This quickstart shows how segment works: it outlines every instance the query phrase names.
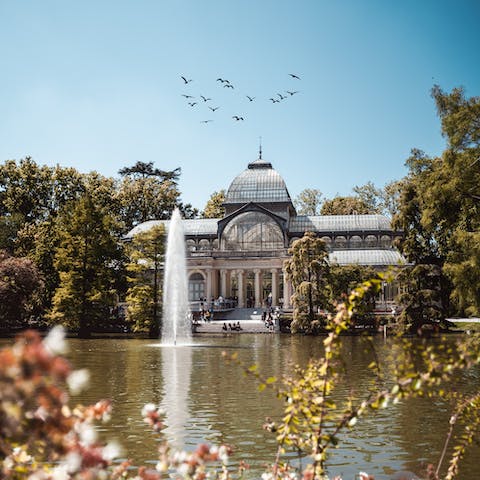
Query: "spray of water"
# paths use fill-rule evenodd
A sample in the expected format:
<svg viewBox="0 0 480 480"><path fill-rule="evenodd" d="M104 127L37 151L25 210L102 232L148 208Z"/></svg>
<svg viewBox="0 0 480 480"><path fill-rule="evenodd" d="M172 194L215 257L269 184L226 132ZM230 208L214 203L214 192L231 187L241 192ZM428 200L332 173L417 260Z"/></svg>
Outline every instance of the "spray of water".
<svg viewBox="0 0 480 480"><path fill-rule="evenodd" d="M188 300L188 289L186 267L184 234L181 216L179 210L176 208L172 215L168 230L168 235L165 262L163 296L163 315L161 337L161 341L163 345L184 345L190 343L191 335L191 317Z"/></svg>

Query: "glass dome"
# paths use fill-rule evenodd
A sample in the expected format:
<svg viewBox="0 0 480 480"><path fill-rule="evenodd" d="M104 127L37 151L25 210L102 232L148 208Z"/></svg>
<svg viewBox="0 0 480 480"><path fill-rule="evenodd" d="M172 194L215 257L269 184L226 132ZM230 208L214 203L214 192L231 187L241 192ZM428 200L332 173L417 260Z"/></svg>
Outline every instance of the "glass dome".
<svg viewBox="0 0 480 480"><path fill-rule="evenodd" d="M231 221L225 228L222 234L222 250L249 251L275 250L284 248L284 238L282 230L278 224L269 216L260 212L246 212L240 214Z"/></svg>
<svg viewBox="0 0 480 480"><path fill-rule="evenodd" d="M237 204L253 202L286 202L290 203L291 199L283 179L278 172L273 169L271 163L260 158L249 164L247 169L237 176L232 182L227 192L224 204Z"/></svg>

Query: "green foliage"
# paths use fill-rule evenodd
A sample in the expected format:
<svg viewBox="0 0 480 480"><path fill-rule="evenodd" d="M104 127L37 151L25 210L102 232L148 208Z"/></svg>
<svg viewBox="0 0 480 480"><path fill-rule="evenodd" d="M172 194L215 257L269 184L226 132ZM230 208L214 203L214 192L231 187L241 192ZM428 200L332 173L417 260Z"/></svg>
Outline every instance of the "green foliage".
<svg viewBox="0 0 480 480"><path fill-rule="evenodd" d="M398 181L393 181L389 183L383 188L376 187L371 181L362 186L356 186L352 189L357 196L368 208L369 214L383 214L392 217L397 212L400 193L400 189L402 184L402 180Z"/></svg>
<svg viewBox="0 0 480 480"><path fill-rule="evenodd" d="M443 297L448 297L450 293L458 314L480 314L480 290L476 287L480 273L478 258L478 233L480 229L480 193L477 188L480 183L480 127L480 97L466 98L462 89L455 89L448 94L436 86L431 90L442 125L442 132L447 140L447 147L441 157L432 159L419 150L413 150L411 156L406 163L409 168L409 174L402 185L399 211L394 220L394 225L404 230L405 238L401 244L402 251L410 261L430 265L436 265L442 268L442 272L448 276L452 285L444 291Z"/></svg>
<svg viewBox="0 0 480 480"><path fill-rule="evenodd" d="M468 315L474 316L479 314L480 310L480 232L468 232L459 230L452 236L451 243L453 248L449 253L447 262L444 268L446 274L451 280L455 287L452 293L452 297L459 310Z"/></svg>
<svg viewBox="0 0 480 480"><path fill-rule="evenodd" d="M401 304L403 308L398 320L407 332L422 334L422 329L427 325L431 325L437 330L442 326L446 326L444 321L446 316L443 294L445 290L444 284L446 281L443 275L442 270L439 266L432 264L422 264L420 263L413 266L404 268L399 274L397 278L402 286L401 292L398 297L397 301Z"/></svg>
<svg viewBox="0 0 480 480"><path fill-rule="evenodd" d="M118 235L118 225L114 217L109 214L105 207L97 203L97 199L86 193L62 212L59 218L59 244L55 251L54 265L60 275L60 286L56 289L49 318L52 323L59 323L78 330L80 336L88 336L96 326L108 320L108 315L116 300L116 278L119 273L117 267L121 266L122 253Z"/></svg>
<svg viewBox="0 0 480 480"><path fill-rule="evenodd" d="M359 265L347 265L341 266L333 263L330 268L328 279L328 284L330 295L329 301L331 306L335 305L339 299L346 299L352 290L362 283L370 279L377 278L377 273L372 267ZM366 316L371 314L375 306L374 296L367 294L363 296L362 304L357 306L356 312L355 316L356 320L366 320Z"/></svg>
<svg viewBox="0 0 480 480"><path fill-rule="evenodd" d="M127 292L127 319L133 326L134 331L148 331L152 337L158 337L160 330L160 319L162 292L162 280L161 276L165 250L165 229L163 225L157 225L145 232L141 232L134 236L131 243L128 247L130 262L127 267L130 286Z"/></svg>
<svg viewBox="0 0 480 480"><path fill-rule="evenodd" d="M292 284L294 291L292 299L294 309L291 327L293 333L298 332L313 333L323 326L322 319L318 313L319 309L325 309L328 305L328 293L327 286L329 270L328 255L325 243L312 232L306 232L302 238L295 241L289 250L290 258L285 261L285 270Z"/></svg>
<svg viewBox="0 0 480 480"><path fill-rule="evenodd" d="M158 220L170 218L174 208L180 204L180 194L177 183L180 172L180 168L170 171L164 171L153 167L153 162L137 162L134 166L122 168L119 172L122 176L117 195L121 210L121 218L128 230L135 225L150 220ZM182 208L191 215L196 215L190 205L186 205Z"/></svg>
<svg viewBox="0 0 480 480"><path fill-rule="evenodd" d="M223 203L225 200L225 191L223 188L222 190L213 192L210 197L206 204L204 209L200 216L203 218L223 218L225 212L225 208L223 207Z"/></svg>
<svg viewBox="0 0 480 480"><path fill-rule="evenodd" d="M351 292L347 300L338 305L336 315L329 315L326 327L328 334L324 341L324 355L320 358L311 360L305 368L297 368L294 375L283 379L263 378L257 366L247 367L240 362L236 354L230 355L224 354L225 358L240 365L247 374L256 378L261 388L273 388L278 397L285 400L284 415L278 423L268 419L263 428L275 433L278 444L277 455L271 471L271 478L291 478L292 472L288 459L291 452L309 456L311 462L303 472L303 479L327 479L327 462L331 451L337 447L342 433L351 430L365 415L373 415L379 410L412 397L423 397L428 399L449 397L448 391L444 386L455 380L460 372L467 370L480 363L480 345L478 337L458 341L454 348L444 344L416 347L409 340L398 338L393 345L394 371L392 380L386 380L383 374L383 366L379 364L375 352L370 367L372 380L366 396L362 398L351 397L344 402L334 402L334 392L341 382L343 358L341 336L350 328L357 309L365 302L365 296L374 296L379 293L383 282L390 279L380 274L379 277L365 282ZM456 435L452 458L445 478L452 479L457 475L459 461L480 430L480 394L464 398L453 392L453 399L456 405L454 414L450 420L451 429L446 439L444 451L436 467L428 466L428 479L439 480L439 474L447 446L452 436L453 425L458 422L465 428ZM364 479L373 478L365 474Z"/></svg>
<svg viewBox="0 0 480 480"><path fill-rule="evenodd" d="M337 196L332 199L326 199L323 203L320 213L322 215L340 215L363 214L368 214L373 213L363 199L355 196Z"/></svg>
<svg viewBox="0 0 480 480"><path fill-rule="evenodd" d="M295 206L299 215L319 215L321 206L323 201L322 197L322 193L320 190L307 188L300 192L294 201Z"/></svg>

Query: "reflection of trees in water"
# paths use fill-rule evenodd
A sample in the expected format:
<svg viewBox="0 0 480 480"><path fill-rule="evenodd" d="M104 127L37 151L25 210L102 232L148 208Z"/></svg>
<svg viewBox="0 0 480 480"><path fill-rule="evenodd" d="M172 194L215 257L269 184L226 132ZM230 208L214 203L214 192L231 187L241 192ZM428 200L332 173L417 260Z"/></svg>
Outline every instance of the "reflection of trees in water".
<svg viewBox="0 0 480 480"><path fill-rule="evenodd" d="M396 421L392 426L392 435L405 453L406 460L404 464L410 469L418 472L420 461L436 465L440 457L449 427L449 420L454 410L455 402L445 399L424 397L422 398L412 398L398 404L395 408L397 412ZM468 371L460 372L455 381L448 385L443 386L446 392L466 394L471 394L478 389L480 378L480 370L478 366ZM459 478L475 480L478 478L478 457L480 453L480 446L476 444L469 447L464 459L460 463ZM441 472L445 473L456 441L452 439ZM441 341L453 344L457 340L453 337ZM456 428L455 433L460 431Z"/></svg>
<svg viewBox="0 0 480 480"><path fill-rule="evenodd" d="M293 372L293 365L305 366L310 357L321 357L324 337L309 337L274 335L249 335L243 334L213 339L195 339L207 345L190 348L187 358L166 359L169 353L151 346L151 341L135 340L71 340L70 358L75 368L89 368L92 377L90 390L72 399L74 403L92 403L101 398L112 398L114 410L111 422L100 429L104 439L117 438L129 456L139 463L155 459L158 439L143 422L139 411L146 402L161 403L167 411L167 422L172 426L176 423L183 431L185 446L188 450L202 441L216 444L227 443L235 447L233 462L243 458L256 468L255 473L262 472L264 463L272 461L276 449L275 436L261 429L266 415L278 421L282 416L284 404L268 389L260 393L252 378L244 376L238 366L226 364L221 355L223 349L232 354L235 350L246 365L258 364L263 375L280 377ZM366 470L380 478L402 468L417 471L420 460L437 461L446 433L451 410L445 401L422 399L409 400L376 413L370 412L357 423L354 430L344 435L328 463L332 474L342 473L345 478L352 478L360 470ZM333 396L337 404L351 394L361 398L367 394L373 376L367 367L374 357L361 338L347 336L341 339L344 368ZM474 445L461 465L461 478L471 480L477 478L475 457L480 449ZM390 339L374 338L377 355L388 373L389 356L395 352ZM454 388L459 390L478 387L480 374L478 369L459 378Z"/></svg>
<svg viewBox="0 0 480 480"><path fill-rule="evenodd" d="M162 386L160 354L157 348L146 348L151 341L125 339L117 340L111 339L79 340L73 339L69 341L70 349L69 357L75 368L86 368L90 371L91 379L88 389L77 397L73 397L74 403L91 404L103 398L112 400L113 411L111 420L107 423L98 426L101 437L108 440L117 439L124 450L125 455L140 463L155 458L158 444L155 436L141 418L141 407L148 402L159 403L161 399Z"/></svg>

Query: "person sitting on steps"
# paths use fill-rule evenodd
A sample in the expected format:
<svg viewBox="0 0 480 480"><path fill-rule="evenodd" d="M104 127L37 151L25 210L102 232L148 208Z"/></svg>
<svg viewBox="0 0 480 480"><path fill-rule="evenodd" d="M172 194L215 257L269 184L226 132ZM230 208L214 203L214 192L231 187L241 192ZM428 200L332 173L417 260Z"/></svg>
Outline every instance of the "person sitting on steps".
<svg viewBox="0 0 480 480"><path fill-rule="evenodd" d="M227 326L225 322L224 321L222 328L222 330L227 331Z"/></svg>

